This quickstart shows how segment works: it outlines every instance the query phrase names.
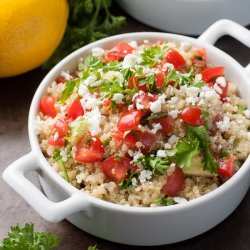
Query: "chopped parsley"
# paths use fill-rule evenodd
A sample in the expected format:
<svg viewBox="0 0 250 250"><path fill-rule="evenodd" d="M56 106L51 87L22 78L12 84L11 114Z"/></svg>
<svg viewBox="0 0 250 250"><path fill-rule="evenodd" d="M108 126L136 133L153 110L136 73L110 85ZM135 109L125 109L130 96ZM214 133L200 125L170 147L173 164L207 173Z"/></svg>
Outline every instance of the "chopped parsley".
<svg viewBox="0 0 250 250"><path fill-rule="evenodd" d="M76 85L75 81L71 80L67 81L64 89L61 96L61 97L60 101L63 105L67 100L72 94L74 90L75 85Z"/></svg>
<svg viewBox="0 0 250 250"><path fill-rule="evenodd" d="M139 174L139 172L136 172L130 169L129 169L127 173L127 178L122 180L119 184L119 187L122 189L126 189L130 187L131 185L132 187L132 179L134 178L138 178Z"/></svg>
<svg viewBox="0 0 250 250"><path fill-rule="evenodd" d="M170 206L176 204L176 203L173 198L169 197L161 197L157 199L153 202L156 204L158 204L162 206Z"/></svg>

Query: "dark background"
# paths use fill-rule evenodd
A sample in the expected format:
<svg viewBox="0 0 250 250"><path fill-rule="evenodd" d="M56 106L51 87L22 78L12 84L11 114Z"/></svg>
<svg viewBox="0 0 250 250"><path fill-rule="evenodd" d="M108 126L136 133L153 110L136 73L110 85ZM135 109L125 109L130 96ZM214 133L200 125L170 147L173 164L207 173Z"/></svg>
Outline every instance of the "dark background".
<svg viewBox="0 0 250 250"><path fill-rule="evenodd" d="M92 236L77 228L65 220L56 224L49 223L44 220L18 195L0 178L0 241L6 236L11 225L22 224L29 222L35 223L35 229L39 231L51 231L57 234L60 239L60 245L59 249L66 250L84 250L90 245L96 244L100 250L109 249L161 249L178 250L182 249L187 250L208 250L212 249L225 250L246 250L250 249L250 192L248 192L245 198L239 206L227 219L211 230L195 238L179 243L156 247L137 247L122 245L106 241ZM38 68L30 72L16 77L0 79L0 175L9 164L30 151L30 146L28 138L27 124L29 108L32 98L39 84L47 72ZM237 59L244 66L250 62L250 49L246 47L230 37L223 37L215 45ZM148 26L144 25L127 16L127 25L122 29L121 33L139 31L158 31ZM39 187L40 187L36 174L32 173L29 178ZM113 13L127 15L116 6L114 6ZM189 229L192 230L192 224Z"/></svg>

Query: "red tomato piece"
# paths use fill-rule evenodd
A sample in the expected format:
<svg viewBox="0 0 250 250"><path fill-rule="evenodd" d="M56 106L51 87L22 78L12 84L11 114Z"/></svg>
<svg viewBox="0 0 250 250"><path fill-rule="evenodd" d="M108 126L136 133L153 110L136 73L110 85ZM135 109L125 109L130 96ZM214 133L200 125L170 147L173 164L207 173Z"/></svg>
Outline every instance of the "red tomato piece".
<svg viewBox="0 0 250 250"><path fill-rule="evenodd" d="M185 59L183 57L178 51L174 49L169 49L171 50L167 51L166 56L165 54L164 61L165 63L169 63L174 65L175 69L180 69L184 67L186 63Z"/></svg>
<svg viewBox="0 0 250 250"><path fill-rule="evenodd" d="M133 133L136 139L136 141L138 141L142 143L143 147L140 147L141 152L144 154L146 154L150 152L154 147L156 143L156 136L152 133L146 131L144 132L137 130L138 131L133 131Z"/></svg>
<svg viewBox="0 0 250 250"><path fill-rule="evenodd" d="M100 163L100 167L102 171L109 180L118 183L127 177L127 174L128 170L132 170L136 172L137 168L131 164L131 159L127 157L119 157L111 156Z"/></svg>
<svg viewBox="0 0 250 250"><path fill-rule="evenodd" d="M55 129L57 133L58 131L59 137L63 137L66 136L69 130L69 126L68 121L65 120L60 118L60 119L57 120L55 124Z"/></svg>
<svg viewBox="0 0 250 250"><path fill-rule="evenodd" d="M165 74L164 73L160 71L161 72L156 73L155 81L157 88L160 88L164 83L165 78Z"/></svg>
<svg viewBox="0 0 250 250"><path fill-rule="evenodd" d="M146 92L147 93L142 92L144 93L138 93L134 99L134 104L135 104L140 100L139 104L143 105L145 107L142 109L146 110L150 110L150 103L156 101L158 96L157 95Z"/></svg>
<svg viewBox="0 0 250 250"><path fill-rule="evenodd" d="M55 98L51 96L43 96L40 102L40 109L44 114L49 116L53 118L56 116L57 112L55 108Z"/></svg>
<svg viewBox="0 0 250 250"><path fill-rule="evenodd" d="M209 82L213 79L217 77L225 75L224 74L224 67L214 67L212 68L208 68L202 71L201 73L203 81L204 81L208 83Z"/></svg>
<svg viewBox="0 0 250 250"><path fill-rule="evenodd" d="M236 171L235 163L236 157L234 155L230 155L223 161L219 161L219 165L218 172L219 176L225 180L226 180L232 177Z"/></svg>
<svg viewBox="0 0 250 250"><path fill-rule="evenodd" d="M107 108L108 107L111 105L111 100L106 100L103 104L103 106Z"/></svg>
<svg viewBox="0 0 250 250"><path fill-rule="evenodd" d="M183 121L189 124L198 126L204 124L205 122L205 120L201 118L202 114L202 109L198 106L191 106L184 109L179 116Z"/></svg>
<svg viewBox="0 0 250 250"><path fill-rule="evenodd" d="M84 110L80 102L80 99L76 99L71 105L69 108L67 113L68 117L74 120L75 119L79 116L82 116L84 114Z"/></svg>
<svg viewBox="0 0 250 250"><path fill-rule="evenodd" d="M120 131L113 131L111 134L112 139L118 141L119 141L123 144L126 144L130 149L134 149L135 147L135 143L137 142L135 136L131 133L129 133L124 136L124 132Z"/></svg>
<svg viewBox="0 0 250 250"><path fill-rule="evenodd" d="M55 80L57 84L64 83L67 81L63 76L59 75Z"/></svg>
<svg viewBox="0 0 250 250"><path fill-rule="evenodd" d="M62 137L60 137L56 138L55 136L51 135L49 138L48 143L53 146L57 146L59 147L64 146L65 142L65 139Z"/></svg>
<svg viewBox="0 0 250 250"><path fill-rule="evenodd" d="M122 112L118 120L118 122L117 126L118 130L122 131L131 130L137 129L137 128L144 113L140 110L133 110L129 111Z"/></svg>
<svg viewBox="0 0 250 250"><path fill-rule="evenodd" d="M157 124L158 123L163 127L159 130L163 135L168 136L173 132L174 126L174 118L170 116L169 117L165 117L157 119L156 118L153 122Z"/></svg>
<svg viewBox="0 0 250 250"><path fill-rule="evenodd" d="M162 190L165 195L171 197L173 197L177 195L184 187L185 181L185 177L182 171L179 167L175 167L175 169L172 175L167 178L167 181L165 185L164 185Z"/></svg>
<svg viewBox="0 0 250 250"><path fill-rule="evenodd" d="M105 56L105 62L107 63L113 61L118 61L122 59L128 54L132 53L133 49L127 42L120 42L108 52Z"/></svg>
<svg viewBox="0 0 250 250"><path fill-rule="evenodd" d="M104 152L104 148L102 143L98 137L96 136L86 135L81 139L77 145L76 150L75 156L75 160L81 162L85 163L86 162L97 162L101 160Z"/></svg>
<svg viewBox="0 0 250 250"><path fill-rule="evenodd" d="M135 87L140 90L144 91L144 92L148 90L147 87L147 85L146 84L142 85L139 85L138 77L134 76L133 76L129 78L128 81L128 85L129 89L134 89Z"/></svg>
<svg viewBox="0 0 250 250"><path fill-rule="evenodd" d="M217 114L213 120L212 123L214 125L216 125L216 123L222 120L223 120L223 119L222 115L218 114Z"/></svg>

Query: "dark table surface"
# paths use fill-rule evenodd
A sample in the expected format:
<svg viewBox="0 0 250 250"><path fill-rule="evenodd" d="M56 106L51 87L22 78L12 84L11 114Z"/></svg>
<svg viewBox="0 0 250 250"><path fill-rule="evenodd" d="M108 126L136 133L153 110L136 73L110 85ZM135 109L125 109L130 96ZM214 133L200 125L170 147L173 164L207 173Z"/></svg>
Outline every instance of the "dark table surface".
<svg viewBox="0 0 250 250"><path fill-rule="evenodd" d="M97 244L100 250L109 249L162 249L177 250L182 249L189 250L197 250L201 249L206 250L214 249L229 250L246 250L250 249L250 192L248 192L245 198L236 210L225 220L216 227L201 235L192 239L182 242L170 245L154 247L135 247L117 244L97 238L77 228L65 220L55 224L48 223L42 218L18 195L0 178L0 240L6 236L10 226L18 223L23 224L27 222L31 222L35 223L35 229L39 231L51 231L57 234L60 239L60 245L59 249L66 250L84 250L90 245ZM47 73L38 68L30 72L16 77L0 79L0 176L7 166L14 161L31 150L28 138L27 123L29 108L32 98L40 82ZM239 61L244 66L248 64L250 60L250 50L235 40L229 37L223 37L215 45L223 50ZM122 29L121 33L139 31L157 31L154 29L144 25L129 17L126 26ZM36 173L32 173L30 178L34 184L40 187ZM125 14L115 6L115 11L120 14ZM189 229L192 230L192 224Z"/></svg>

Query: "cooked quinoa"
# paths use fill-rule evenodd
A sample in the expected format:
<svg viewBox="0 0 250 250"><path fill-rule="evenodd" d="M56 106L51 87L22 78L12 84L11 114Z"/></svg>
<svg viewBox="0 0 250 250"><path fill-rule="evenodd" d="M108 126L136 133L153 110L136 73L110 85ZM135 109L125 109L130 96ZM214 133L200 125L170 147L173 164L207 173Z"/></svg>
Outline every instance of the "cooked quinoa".
<svg viewBox="0 0 250 250"><path fill-rule="evenodd" d="M192 47L188 44L165 41L150 42L146 41L139 45L134 41L120 43L109 50L94 48L89 56L80 59L78 67L74 72L63 71L48 87L46 95L41 99L39 112L36 121L37 132L41 148L46 158L57 173L81 191L107 201L122 205L151 207L171 205L188 201L208 193L215 189L230 178L240 167L250 152L250 133L248 132L250 124L250 112L237 92L237 86L225 77L223 65L209 65L205 49Z"/></svg>

